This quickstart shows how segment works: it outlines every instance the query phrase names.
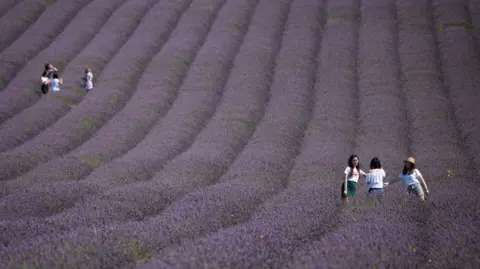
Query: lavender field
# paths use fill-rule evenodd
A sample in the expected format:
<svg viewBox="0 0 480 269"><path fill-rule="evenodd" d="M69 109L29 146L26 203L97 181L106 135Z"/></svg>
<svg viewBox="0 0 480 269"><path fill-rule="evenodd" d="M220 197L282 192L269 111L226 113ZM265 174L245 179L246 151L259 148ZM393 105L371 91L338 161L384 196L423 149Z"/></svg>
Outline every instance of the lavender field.
<svg viewBox="0 0 480 269"><path fill-rule="evenodd" d="M480 0L0 0L0 269L100 269L275 268L282 269L399 268L466 269L480 266ZM343 201L340 190L348 157L356 153L365 172L373 156L379 158L390 182L398 177L406 157L414 156L431 192L425 204L409 194L401 181L387 187L381 201L367 195L367 184L360 179L356 196ZM46 61L57 67L64 82L60 91L39 94L41 72ZM85 67L93 68L95 89L87 93L82 87Z"/></svg>

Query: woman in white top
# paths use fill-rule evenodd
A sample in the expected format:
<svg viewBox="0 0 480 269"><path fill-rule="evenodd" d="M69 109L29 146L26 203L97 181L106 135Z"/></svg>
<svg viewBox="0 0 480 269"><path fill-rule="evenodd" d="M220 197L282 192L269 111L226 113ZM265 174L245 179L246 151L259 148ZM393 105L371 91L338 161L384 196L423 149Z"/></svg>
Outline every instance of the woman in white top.
<svg viewBox="0 0 480 269"><path fill-rule="evenodd" d="M356 186L359 179L360 175L365 176L366 174L360 169L360 165L358 156L354 154L349 157L348 161L348 165L344 171L344 181L342 185L342 196L344 197L351 196L355 196L356 192Z"/></svg>
<svg viewBox="0 0 480 269"><path fill-rule="evenodd" d="M93 89L93 74L91 70L92 69L88 67L85 71L85 89L87 92Z"/></svg>
<svg viewBox="0 0 480 269"><path fill-rule="evenodd" d="M380 195L384 193L384 188L388 183L383 182L386 176L386 172L382 169L380 160L376 157L374 157L371 161L370 165L370 169L366 176L366 182L369 188L368 193L373 194L380 194Z"/></svg>
<svg viewBox="0 0 480 269"><path fill-rule="evenodd" d="M63 79L61 78L59 78L58 74L54 73L53 75L53 79L50 80L50 86L52 91L59 91L60 89L60 85L63 84Z"/></svg>
<svg viewBox="0 0 480 269"><path fill-rule="evenodd" d="M400 173L398 180L402 180L405 184L407 188L409 194L414 193L418 197L419 197L421 201L425 201L425 194L429 195L429 190L423 177L419 170L415 168L415 159L412 157L410 157L406 160L404 160L404 167L402 173ZM425 193L423 190L422 183L425 189Z"/></svg>

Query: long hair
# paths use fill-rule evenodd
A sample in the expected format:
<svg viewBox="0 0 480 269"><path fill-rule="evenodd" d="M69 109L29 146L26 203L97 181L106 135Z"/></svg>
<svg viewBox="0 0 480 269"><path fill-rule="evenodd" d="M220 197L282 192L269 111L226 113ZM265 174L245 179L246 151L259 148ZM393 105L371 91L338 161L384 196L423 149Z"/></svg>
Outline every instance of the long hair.
<svg viewBox="0 0 480 269"><path fill-rule="evenodd" d="M405 163L404 167L402 171L402 174L405 175L406 175L408 171L409 174L413 174L415 169L415 164L411 163L410 164L410 169L407 169L406 165Z"/></svg>
<svg viewBox="0 0 480 269"><path fill-rule="evenodd" d="M348 162L348 166L350 167L351 171L352 174L353 172L354 167L353 160L355 158L357 158L359 161L359 157L355 154L353 154L349 157ZM359 172L360 170L360 162L358 162L356 167Z"/></svg>

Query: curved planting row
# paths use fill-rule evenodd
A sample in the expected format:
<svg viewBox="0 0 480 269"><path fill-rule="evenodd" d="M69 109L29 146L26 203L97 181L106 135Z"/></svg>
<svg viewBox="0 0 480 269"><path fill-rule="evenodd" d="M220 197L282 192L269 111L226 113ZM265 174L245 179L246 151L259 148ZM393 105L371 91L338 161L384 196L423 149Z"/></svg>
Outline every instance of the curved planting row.
<svg viewBox="0 0 480 269"><path fill-rule="evenodd" d="M234 228L225 229L213 235L198 239L192 242L185 243L180 247L168 251L166 257L161 257L144 267L153 269L157 266L164 268L182 268L204 264L214 267L230 267L253 268L262 266L271 267L280 267L288 257L294 246L300 242L303 237L310 236L313 229L320 226L329 220L334 212L336 204L334 198L338 196L338 192L334 192L331 187L323 183L331 174L310 170L303 173L302 177L298 178L298 182L280 194L269 200L254 214L251 221ZM323 122L320 118L324 111L321 105L332 106L336 104L329 99L345 90L351 93L355 91L355 76L345 76L345 69L355 71L355 46L356 28L351 20L358 13L356 3L352 1L331 1L327 6L329 21L323 34L321 50L318 57L320 66L317 72L316 99L314 114L306 133L306 137L301 155L297 158L289 180L293 182L301 173L300 169L307 166L313 162L318 163L325 161L329 164L327 159L322 158L323 154L335 156L335 152L329 151L314 155L309 146L318 143L318 139L324 138L323 129L318 125ZM233 215L225 219L234 221L242 213L234 210ZM341 28L345 44L337 42L338 32ZM247 187L237 183L237 192L243 194ZM340 62L326 55L345 55ZM178 259L182 254L191 257L188 261ZM349 143L348 133L345 139L339 143ZM347 107L345 112L349 113L354 102ZM255 209L243 208L247 212ZM221 203L223 199L216 202Z"/></svg>
<svg viewBox="0 0 480 269"><path fill-rule="evenodd" d="M8 47L1 51L0 56L0 62L1 78L3 81L3 85L0 85L1 90L7 87L8 83L15 77L16 73L22 69L34 56L50 44L56 38L75 16L79 11L93 0L80 0L78 1L60 1L56 2L46 9L34 24L29 27L25 32ZM42 70L43 66L37 66L38 72L34 77L38 80Z"/></svg>
<svg viewBox="0 0 480 269"><path fill-rule="evenodd" d="M480 221L475 216L479 214L480 207L472 206L469 211L464 209L465 204L477 204L475 190L479 188L474 179L479 170L474 168L477 159L471 159L479 153L472 141L476 128L466 129L466 126L471 126L479 114L475 111L470 110L471 115L467 113L467 109L473 109L471 99L479 96L473 89L478 82L468 76L478 72L479 64L475 57L456 54L465 48L471 53L479 53L475 49L476 43L468 29L453 26L454 22L469 22L465 6L454 3L445 5L436 3L428 23L431 30L430 35L420 35L428 40L428 46L435 47L436 40L440 49L426 54L431 59L421 59L423 63L427 63L435 77L434 84L424 86L422 96L411 101L426 109L428 113L420 113L415 110L418 114L418 133L412 136L412 141L416 142L417 150L425 176L431 192L429 217L422 233L428 240L428 245L418 245L425 256L423 263L435 268L443 267L472 268L479 266L480 260L471 258L476 255L473 246L478 244L474 238L479 238L478 228ZM458 57L465 60L466 69L457 65ZM458 39L458 47L454 48L450 43L450 38ZM457 30L464 37L468 37L468 42L454 34ZM425 14L430 7L428 0L423 8ZM444 88L438 78L443 71ZM425 83L425 75L415 80ZM434 165L427 167L424 163ZM449 33L456 37L448 37ZM415 63L418 65L418 55ZM467 130L464 134L460 130ZM443 70L439 67L442 63Z"/></svg>
<svg viewBox="0 0 480 269"><path fill-rule="evenodd" d="M104 199L109 199L112 206L119 202L123 203L147 215L156 214L168 205L175 202L172 206L167 208L165 214L146 222L147 227L163 230L162 235L167 234L172 237L181 238L187 229L191 233L200 233L204 230L219 228L220 224L215 222L230 214L229 208L238 204L251 208L248 204L255 203L255 199L251 200L253 190L235 187L242 184L241 179L234 175L241 172L248 174L259 194L271 191L277 181L273 180L267 182L267 177L271 176L266 167L279 169L276 174L287 174L289 166L275 167L274 162L287 163L292 157L276 152L268 156L257 156L257 168L246 172L244 168L249 161L253 161L252 154L259 143L273 147L269 139L278 140L285 152L292 147L298 137L298 132L302 133L301 122L305 117L301 116L307 108L302 106L308 102L309 83L308 78L308 64L302 68L297 61L308 58L314 44L314 34L303 34L299 30L300 23L292 21L287 24L296 30L296 35L305 36L304 40L311 38L311 42L305 42L305 48L296 48L288 43L289 39L285 39L277 68L276 78L273 86L272 99L265 116L265 121L257 127L252 139L226 175L219 180L225 183L193 193L188 193L199 188L210 185L218 179L227 169L253 130L247 131L242 144L236 146L236 152L231 151L236 145L229 145L227 141L231 141L232 131L228 130L223 135L223 144L217 132L222 120L222 116L228 116L225 110L219 110L217 116L200 135L190 149L176 158L164 167L164 170L148 182L113 190L104 195ZM282 17L288 14L288 1L283 2L276 5L266 1L259 4L256 15L260 15L267 6L270 11L269 15L261 17L270 24L265 26L271 32L262 31L264 40L263 44L269 50L258 54L251 51L249 58L264 55L263 61L267 70L259 70L261 77L269 77L269 72L267 68L272 66L276 48L282 32ZM285 97L290 97L291 104L283 103L282 96L286 87L293 85L284 82L288 80L294 81L295 75L302 77L301 71L306 71L305 78L299 78L295 81L301 85L295 85L299 92L288 93ZM277 114L279 109L284 109L289 106L294 116L275 123L268 124L268 119L272 119L273 114ZM311 6L306 5L296 11L309 15L306 24L310 23L316 14L306 12ZM167 226L172 220L179 217L183 219L182 224L186 228ZM274 136L264 137L265 130L267 126L278 132ZM298 68L296 72L285 72L289 65L293 64L294 68ZM221 209L215 211L215 217L208 215L214 212L211 207L217 204ZM299 58L289 57L289 49L293 54L298 50ZM208 148L204 148L210 141L215 141L215 146ZM258 117L255 112L251 117L243 120L250 121ZM246 97L250 96L249 91L237 93ZM201 208L192 207L192 201L196 201L195 205L202 204ZM162 242L154 241L160 245L169 244L162 238ZM286 37L290 37L294 30L290 28ZM289 137L289 141L282 141L281 136ZM282 87L278 87L280 81L286 84ZM176 215L171 213L180 208ZM245 43L246 48L250 48L249 43ZM252 25L257 22L255 16ZM224 100L233 97L227 95ZM292 18L303 19L294 15ZM304 27L309 32L314 30ZM225 106L222 109L233 109ZM247 123L243 128L249 128ZM261 139L268 139L264 143ZM266 185L262 187L262 180ZM280 138L274 139L277 134ZM289 153L294 154L295 149Z"/></svg>
<svg viewBox="0 0 480 269"><path fill-rule="evenodd" d="M478 174L480 175L480 142L480 131L476 123L480 121L480 106L477 104L480 99L480 93L477 86L480 85L480 57L472 57L480 55L480 51L470 27L469 14L466 4L455 1L432 1L432 6L438 43L440 50L440 56L444 75L445 85L453 102L455 114L462 135L461 139L465 141L470 158L477 169ZM461 48L458 44L462 44Z"/></svg>
<svg viewBox="0 0 480 269"><path fill-rule="evenodd" d="M276 6L272 2L264 1L266 2L261 2L257 9L257 13L256 13L254 18L253 23L260 19L264 21L268 18L272 18L272 21L268 20L272 24L269 26L264 26L271 31L270 37L272 42L279 38L281 33L281 26L279 26L282 18L282 14L285 16L288 10L288 2L285 2L280 5L276 2L278 6L278 12L273 12L272 7ZM298 25L293 24L290 28L287 37L294 34L296 30L299 31L306 31L305 39L309 38L312 42L305 42L306 48L298 50L301 51L305 50L309 51L314 50L314 44L315 34L311 34L316 31L316 27L308 27L316 24L312 23L315 19L316 15L317 17L318 8L312 9L312 5L306 5L302 7L300 1L299 2L297 12L310 15L307 17L311 20L303 20L301 16L293 16L297 14L293 14L292 19L299 19L298 23L305 22L305 25L300 24ZM308 84L308 79L304 81L302 78L303 83L307 82L306 86L305 84L297 86L302 89L302 92L297 94L295 99L291 101L294 104L298 104L298 106L293 106L300 110L300 111L306 109L301 106L306 102L308 102L308 93L306 94L304 93L311 90ZM283 104L285 104L285 99L280 98L285 92L283 87L278 87L278 92L271 93L275 96L272 100L272 105L276 102L277 106L272 106L269 115L271 113L276 114L273 112L279 113L279 111L273 111L275 110L284 108ZM249 32L250 35L248 35L243 48L252 50L252 48L249 42L251 40L257 39L259 35L253 35L255 33L263 33L265 39L270 36L265 36L265 29L259 28L251 28L258 31ZM287 56L293 56L288 53L289 49L292 50L295 45L295 42L289 46L285 46L282 48L284 53L284 58L278 63L286 69L290 62L287 60L295 60ZM212 134L214 125L208 125L210 131L205 130L196 142L200 142L203 140L202 137L206 140L210 140L208 134ZM183 157L199 155L194 153L197 146L197 152L202 146L201 142L200 144L195 143L191 150L187 151ZM301 132L303 128L292 128L292 126L287 126L281 131L286 130L294 132ZM281 82L277 79L280 79L283 74L288 74L287 70L284 70L284 72L278 73L276 78L277 83ZM300 68L295 72L299 72L306 71L302 68L306 68L300 65L294 64L295 68ZM306 57L311 55L306 54L296 60L299 61L306 58L307 59L312 57ZM298 117L290 118L291 122L292 121L300 119L301 121L304 117L298 116L298 112L297 114ZM115 211L115 204L110 202L110 209ZM241 166L245 164L245 160L240 160L238 164ZM180 157L180 165L184 164L186 163L182 161L186 159ZM260 54L253 53L253 56L250 52L249 55L251 57L258 56ZM246 58L243 66L246 67L246 64L250 63ZM243 56L243 53L248 52L243 50L239 54L239 56ZM271 65L263 63L264 61L259 62L265 65L265 67L269 67ZM165 168L166 173L169 173L169 165ZM258 52L259 53L263 51L262 47L256 47L259 49ZM175 159L172 163L175 169L175 163L179 159ZM133 231L127 226L122 229ZM217 114L219 121L221 118L221 114ZM255 144L250 144L250 149L252 149ZM251 157L250 153L243 157ZM308 75L312 76L313 74L307 72L307 77ZM237 71L242 71L246 69L241 68ZM265 118L267 119L271 119L272 115ZM294 73L289 76L300 75ZM256 78L260 79L264 76L259 76ZM234 94L235 92L231 90L230 94ZM162 244L169 242L164 240ZM109 249L111 246L115 247L115 245L109 245ZM289 39L293 42L296 39ZM274 54L275 50L269 53ZM227 105L223 109L228 109ZM149 238L149 242L151 242L152 238ZM122 213L124 209L130 209L128 208L123 208ZM93 214L97 215L98 211ZM265 45L268 43L264 43L261 45ZM249 96L248 91L246 97ZM243 76L243 73L238 75ZM295 92L290 93L295 95ZM237 94L242 95L242 92ZM105 214L98 214L101 215L105 216ZM268 48L272 46L265 46ZM313 63L307 66L307 67L312 65ZM284 141L279 140L280 143ZM218 112L221 113L222 109ZM287 80L289 78L283 78ZM269 87L266 84L265 87ZM281 133L277 134L281 136ZM293 139L292 143L295 143ZM108 264L112 266L114 264ZM233 95L229 98L234 97ZM226 98L229 96L224 96ZM211 155L207 157L212 157ZM273 37L277 36L277 38ZM282 123L278 123L279 125ZM196 159L194 156L194 160ZM247 59L253 59L249 58ZM229 100L225 99L223 100ZM266 127L266 125L263 126Z"/></svg>
<svg viewBox="0 0 480 269"><path fill-rule="evenodd" d="M216 181L225 171L253 132L253 128L259 120L264 102L254 105L254 110L248 114L249 101L255 102L249 98L264 95L260 100L265 100L269 85L269 81L262 81L265 77L269 77L278 42L281 36L282 28L282 20L288 9L288 3L283 2L275 5L268 1L260 3L252 20L252 31L248 32L237 58L243 60L235 62L235 67L226 86L227 91L223 97L223 101L214 117L196 139L192 147L168 163L152 180L114 189L100 196L110 201L96 201L110 207L120 203L130 206L144 215L155 215L168 205L189 192ZM231 118L239 108L245 115L240 119ZM186 106L174 106L169 115L180 112L178 108L184 110ZM232 14L224 13L225 17L218 22L230 21ZM249 2L250 7L241 9L250 12L256 2ZM259 25L259 18L264 22L263 27L253 28L254 25ZM244 125L230 125L233 120L237 120ZM264 41L260 44L257 43L260 32ZM195 124L182 121L187 127ZM255 74L250 75L251 69L255 67ZM252 85L251 90L243 87L247 85ZM95 207L95 203L90 201L89 206ZM228 7L230 12L237 9ZM232 141L232 135L238 136ZM247 12L243 17L248 19ZM245 129L245 133L237 133ZM202 111L197 110L197 116ZM215 146L210 145L215 140ZM210 115L215 111L209 111ZM210 148L204 148L208 144ZM231 4L236 6L240 3Z"/></svg>
<svg viewBox="0 0 480 269"><path fill-rule="evenodd" d="M476 37L477 43L477 44L480 51L480 1L478 0L470 0L468 6L469 13L475 37ZM479 56L480 58L480 53Z"/></svg>
<svg viewBox="0 0 480 269"><path fill-rule="evenodd" d="M40 1L34 0L25 0L20 2L13 7L4 15L0 19L0 29L2 29L2 37L0 40L0 51L2 51L10 45L16 39L21 36L23 32L35 22L45 9L48 5ZM5 86L0 85L3 90Z"/></svg>
<svg viewBox="0 0 480 269"><path fill-rule="evenodd" d="M76 180L81 178L100 166L123 154L141 141L152 128L156 121L167 113L178 94L178 91L191 63L195 58L196 53L200 48L206 37L215 17L217 9L221 6L222 2L199 2L191 7L196 16L184 16L171 36L160 52L154 58L142 75L137 86L138 90L122 110L117 114L91 138L78 148L64 157L42 164L27 174L11 182L18 191L20 184L27 187L34 182L47 182L64 180L67 176L69 180ZM206 10L205 6L214 7ZM56 167L62 167L61 171ZM64 174L68 170L68 176ZM186 38L190 42L185 42Z"/></svg>
<svg viewBox="0 0 480 269"><path fill-rule="evenodd" d="M338 103L334 102L336 95L343 93L340 89L346 89L350 94L355 91L355 47L351 47L356 37L356 27L347 20L355 17L356 2L351 1L340 3L336 2L329 5L331 24L340 24L345 41L343 46L337 42L337 34L339 29L327 27L324 33L320 56L327 61L321 63L319 71L318 105L307 133L304 149L296 164L291 176L293 184L289 189L266 203L261 211L257 211L250 223L231 229L223 230L216 234L184 245L168 253L164 258L147 266L138 268L154 268L158 266L164 268L178 268L198 265L206 263L211 266L240 267L246 268L259 266L278 267L287 259L295 244L299 243L303 237L311 238L314 232L324 233L328 228L324 225L329 223L338 206L334 198L339 196L336 180L327 180L335 177L335 173L330 171L309 171L307 167L313 162L320 163L325 161L327 168L330 163L329 157L344 161L344 156L338 156L332 149L323 151L314 158L309 146L315 144L329 133L322 134L323 130L328 130L328 114L322 118L321 114ZM343 141L335 141L347 152L353 133L347 131L347 135L342 135ZM350 99L345 106L345 112L350 114L351 106L355 106L355 100ZM335 58L326 57L326 55L345 55L344 60L337 63ZM178 263L179 256L187 255L192 262ZM345 124L340 123L340 128L350 126L356 117L351 117ZM332 129L335 134L342 133L339 129ZM336 142L325 141L329 145ZM350 70L349 76L344 75ZM341 85L335 85L339 80ZM333 70L327 69L334 66Z"/></svg>
<svg viewBox="0 0 480 269"><path fill-rule="evenodd" d="M136 89L135 85L142 72L143 68L160 49L167 40L181 15L189 6L191 0L186 0L179 2L161 2L151 8L134 34L104 69L102 75L102 81L96 84L95 89L115 89L110 91L91 91L80 105L33 139L12 150L4 152L0 154L2 174L0 174L0 180L11 179L24 173L41 163L45 162L62 155L79 146L96 132L103 124L120 111Z"/></svg>
<svg viewBox="0 0 480 269"><path fill-rule="evenodd" d="M445 180L445 169L435 169L439 166L454 170L458 176L469 172L468 161L468 155L463 151L465 146L461 138L454 113L453 106L448 93L442 84L443 82L440 63L436 46L436 37L428 0L412 2L404 0L397 3L400 30L399 37L399 48L400 60L403 76L403 88L406 94L405 104L408 108L410 136L412 144L411 154L418 159L423 170L428 170L426 177L434 179L429 185L436 186L433 188L445 188L445 184L449 184L450 180Z"/></svg>
<svg viewBox="0 0 480 269"><path fill-rule="evenodd" d="M360 27L358 59L359 63L359 100L361 108L358 116L360 120L357 142L357 153L363 155L364 163L368 166L372 157L378 157L387 173L397 173L391 169L398 167L400 162L409 154L410 144L407 133L409 130L406 117L406 109L404 103L404 95L401 90L400 79L399 61L397 47L397 30L396 9L394 1L362 3L362 19Z"/></svg>
<svg viewBox="0 0 480 269"><path fill-rule="evenodd" d="M333 233L327 234L318 241L312 242L301 246L291 255L292 259L281 268L289 269L300 268L311 269L330 268L415 268L418 264L418 254L414 252L415 248L412 241L416 236L415 231L408 228L408 226L398 227L400 223L405 222L405 219L391 212L378 212L363 220L358 221L353 224L343 226Z"/></svg>
<svg viewBox="0 0 480 269"><path fill-rule="evenodd" d="M23 0L2 0L4 1L0 1L0 17L1 17L14 7L17 4Z"/></svg>
<svg viewBox="0 0 480 269"><path fill-rule="evenodd" d="M55 208L43 207L44 201L55 197L57 193L48 191L48 187L44 189L40 186L49 185L52 180L60 181L65 179L72 180L78 179L95 168L94 163L108 162L143 138L146 133L150 130L156 119L166 113L169 109L168 105L174 101L178 88L181 84L183 75L177 69L173 69L177 77L166 70L159 70L163 65L165 69L171 68L168 63L179 63L178 56L186 68L190 65L208 33L218 11L225 2L217 0L202 0L193 3L179 22L172 36L162 49L152 61L149 68L144 72L138 86L138 90L124 108L98 132L95 137L87 141L84 145L65 157L42 166L52 168L62 167L62 169L52 169L53 175L41 171L42 177L35 177L36 181L42 180L40 184L33 188L35 193L47 191L37 203L42 207L38 208L43 212L50 210L55 210L51 213L58 213ZM35 170L26 177L14 181L23 183L27 186L32 183L32 179L29 180L28 176L35 176ZM15 199L16 195L5 197L8 212L12 211L10 199ZM159 91L157 87L151 86L164 84L173 87L167 91ZM21 217L23 212L27 210L34 210L35 206L32 204L28 209L19 210L14 213L16 217ZM174 109L179 107L183 110L187 107L195 110L195 106L185 106L174 103ZM167 77L158 82L154 80L163 78L158 75L159 71ZM198 65L202 58L197 58L193 65ZM45 214L30 211L32 216ZM213 79L212 83L222 83L220 79ZM185 37L189 38L191 43L183 42ZM207 93L210 88L206 87L202 92ZM197 114L201 111L197 110L191 114ZM220 70L215 70L217 74L221 75ZM163 97L168 91L172 94ZM65 175L65 171L69 171L70 175ZM177 101L182 105L182 98ZM212 88L222 89L223 87L210 87ZM209 107L215 104L204 104ZM187 94L191 94L187 86ZM175 38L182 36L182 40ZM6 212L5 216L12 216ZM139 113L137 117L131 116ZM81 191L76 193L81 196ZM115 143L109 143L109 139ZM66 188L72 189L72 185ZM183 47L178 44L184 43ZM148 90L153 88L154 92ZM180 91L184 90L183 85ZM201 52L207 48L202 48ZM147 114L152 114L150 118Z"/></svg>
<svg viewBox="0 0 480 269"><path fill-rule="evenodd" d="M193 133L187 133L181 128L174 133L171 128L179 119L180 114L185 107L191 107L197 116L203 110L206 116L213 113L211 103L199 103L186 105L185 102L198 101L189 97L196 93L190 90L198 83L190 78L184 84L180 90L184 93L177 98L174 106L164 119L160 120L143 140L134 148L126 154L98 169L86 181L95 182L107 188L112 183L120 184L127 181L131 182L150 178L164 164L180 153L189 143L185 143L188 135L190 141L194 139L197 129L192 129ZM208 42L215 40L225 40L224 46L215 51L219 58L213 58L224 65L210 65L204 64L212 59L209 49L217 47L204 44L201 57L197 56L195 64L196 68L191 70L190 74L196 74L193 72L203 72L216 73L220 78L228 76L222 68L229 64L234 59L248 23L249 12L252 8L253 3L247 1L248 7L242 12L236 11L236 15L234 16L227 11L229 20L233 24L226 24L220 20L214 24ZM3 194L14 192L26 187L33 182L38 181L47 183L52 180L60 180L64 177L58 174L54 167L79 167L69 164L70 161L77 165L80 159L68 158L68 156L50 166L45 165L39 166L45 176L38 176L34 171L14 181L4 183ZM68 172L69 177L77 179L102 164L94 158L90 160L88 158L83 160L89 168L83 164L79 171ZM175 53L173 60L162 54L161 55L172 61L174 67L184 63ZM196 98L201 94L213 94L206 92L210 87L206 85L197 92ZM84 153L91 149L81 147L72 154ZM219 98L218 92L213 100L204 97L204 101L213 102ZM190 121L196 121L197 117L185 118L187 126ZM224 83L219 79L211 79L211 83ZM213 88L217 91L223 88L217 85ZM176 143L171 142L171 138L176 138ZM83 155L75 155L79 158ZM99 190L105 190L98 186ZM158 57L159 62L162 57ZM171 72L179 71L175 69Z"/></svg>
<svg viewBox="0 0 480 269"><path fill-rule="evenodd" d="M88 66L93 69L96 75L100 75L102 70L135 30L140 22L140 19L157 0L144 0L134 2L128 1L116 10L94 39L69 63L61 73L65 80L61 91L47 96L33 106L26 109L6 121L0 128L0 151L8 150L20 145L40 132L64 115L74 106L78 105L85 93L83 89L83 84L82 79L84 75L84 68Z"/></svg>
<svg viewBox="0 0 480 269"><path fill-rule="evenodd" d="M2 123L14 115L33 104L39 98L37 89L39 80L45 63L50 62L55 66L61 70L66 66L69 61L91 41L98 32L98 29L107 21L110 16L124 0L95 0L81 10L62 32L49 46L39 53L20 71L16 75L10 82L3 92L0 93L0 123Z"/></svg>

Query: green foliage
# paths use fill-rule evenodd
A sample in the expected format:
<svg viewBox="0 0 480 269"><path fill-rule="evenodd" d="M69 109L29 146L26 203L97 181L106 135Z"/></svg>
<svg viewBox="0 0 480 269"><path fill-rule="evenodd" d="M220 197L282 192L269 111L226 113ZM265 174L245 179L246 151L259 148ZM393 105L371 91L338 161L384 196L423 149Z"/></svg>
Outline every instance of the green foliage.
<svg viewBox="0 0 480 269"><path fill-rule="evenodd" d="M82 96L86 95L86 91L75 88L77 87L72 87L70 88L69 89L69 90L81 96Z"/></svg>
<svg viewBox="0 0 480 269"><path fill-rule="evenodd" d="M241 30L242 26L241 28L241 25L237 24L230 24L229 28L233 30Z"/></svg>
<svg viewBox="0 0 480 269"><path fill-rule="evenodd" d="M151 258L151 254L149 248L144 244L135 239L124 239L121 244L122 252L128 255L130 255L136 260L134 261L139 261L143 262L147 261Z"/></svg>
<svg viewBox="0 0 480 269"><path fill-rule="evenodd" d="M82 124L89 128L93 127L94 126L93 122L87 119L82 119L81 122Z"/></svg>
<svg viewBox="0 0 480 269"><path fill-rule="evenodd" d="M86 156L81 158L82 161L87 163L87 164L90 168L95 169L103 165L103 163L100 157L96 156Z"/></svg>
<svg viewBox="0 0 480 269"><path fill-rule="evenodd" d="M127 18L137 23L140 23L141 22L141 18L137 16L130 16Z"/></svg>
<svg viewBox="0 0 480 269"><path fill-rule="evenodd" d="M40 0L40 2L47 4L45 5L50 5L54 4L54 1L52 0Z"/></svg>
<svg viewBox="0 0 480 269"><path fill-rule="evenodd" d="M79 103L80 102L74 99L70 99L70 98L63 96L58 96L60 95L54 97L56 98L56 99L61 101L71 106L77 106Z"/></svg>
<svg viewBox="0 0 480 269"><path fill-rule="evenodd" d="M440 32L442 32L449 28L463 28L466 30L470 30L474 27L471 24L463 22L459 22L461 23L447 23L442 25L438 27L437 26L437 31Z"/></svg>

